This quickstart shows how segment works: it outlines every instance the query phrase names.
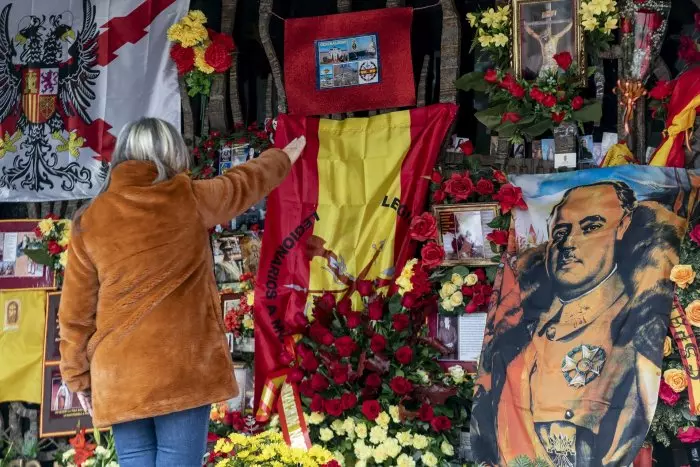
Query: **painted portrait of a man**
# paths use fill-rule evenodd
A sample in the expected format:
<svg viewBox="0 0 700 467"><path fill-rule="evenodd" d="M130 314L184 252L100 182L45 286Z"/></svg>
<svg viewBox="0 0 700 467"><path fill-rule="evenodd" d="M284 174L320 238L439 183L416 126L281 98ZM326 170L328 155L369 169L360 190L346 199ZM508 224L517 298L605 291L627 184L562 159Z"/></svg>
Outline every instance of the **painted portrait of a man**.
<svg viewBox="0 0 700 467"><path fill-rule="evenodd" d="M481 366L476 384L472 423L472 444L477 459L490 465L506 465L519 456L544 460L555 467L630 465L642 444L655 410L659 383L662 344L668 325L674 291L668 275L676 261L695 192L691 178L685 175L685 180L664 186L663 190L640 189L639 193L623 180L612 177L549 192L541 186L528 219L540 219L541 239L534 245L521 245L516 254L515 241L511 244L497 283L488 317Z"/></svg>

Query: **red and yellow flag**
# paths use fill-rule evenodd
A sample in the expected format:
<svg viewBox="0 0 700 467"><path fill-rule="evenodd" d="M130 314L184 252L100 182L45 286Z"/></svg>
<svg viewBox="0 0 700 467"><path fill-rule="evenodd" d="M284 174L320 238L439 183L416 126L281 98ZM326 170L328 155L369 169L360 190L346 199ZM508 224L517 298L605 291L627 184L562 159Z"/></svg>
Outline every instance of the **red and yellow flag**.
<svg viewBox="0 0 700 467"><path fill-rule="evenodd" d="M457 107L452 104L437 104L432 106L363 118L350 118L342 121L284 115L279 116L275 144L281 148L297 136L306 135L307 146L300 160L295 164L289 177L268 197L266 223L255 295L256 344L256 403L268 376L280 367L279 360L285 337L294 326L295 315L304 313L313 296L328 290L342 296L360 275L369 279L393 277L395 265L398 269L414 254L415 245L410 242L407 234L412 216L425 210L429 181L423 177L430 175L446 135L456 115Z"/></svg>

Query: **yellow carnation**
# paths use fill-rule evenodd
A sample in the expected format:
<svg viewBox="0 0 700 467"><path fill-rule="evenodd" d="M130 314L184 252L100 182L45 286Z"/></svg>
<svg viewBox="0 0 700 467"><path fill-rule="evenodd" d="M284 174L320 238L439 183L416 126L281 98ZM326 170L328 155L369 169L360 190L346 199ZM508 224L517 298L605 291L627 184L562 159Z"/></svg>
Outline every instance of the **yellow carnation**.
<svg viewBox="0 0 700 467"><path fill-rule="evenodd" d="M70 228L68 228L64 227L64 229L58 242L59 245L65 248L69 245L72 235Z"/></svg>
<svg viewBox="0 0 700 467"><path fill-rule="evenodd" d="M198 23L203 24L207 22L207 18L205 14L201 11L199 10L192 10L188 12L187 17L193 21Z"/></svg>
<svg viewBox="0 0 700 467"><path fill-rule="evenodd" d="M59 264L65 269L67 265L68 257L68 253L67 251L63 251L59 256Z"/></svg>
<svg viewBox="0 0 700 467"><path fill-rule="evenodd" d="M417 434L413 436L413 447L416 449L421 450L426 448L429 444L429 440L426 436L418 434Z"/></svg>
<svg viewBox="0 0 700 467"><path fill-rule="evenodd" d="M423 464L429 467L433 467L437 466L438 460L436 456L430 452L426 452L421 458Z"/></svg>
<svg viewBox="0 0 700 467"><path fill-rule="evenodd" d="M358 440L353 444L354 449L354 453L358 460L365 460L370 458L372 454L371 448L365 444L363 440Z"/></svg>
<svg viewBox="0 0 700 467"><path fill-rule="evenodd" d="M343 424L343 422L339 419L335 419L331 425L331 427L335 433L339 435L343 435L345 434L345 430Z"/></svg>
<svg viewBox="0 0 700 467"><path fill-rule="evenodd" d="M38 224L38 226L43 236L48 235L52 230L54 225L54 221L51 219L42 219Z"/></svg>
<svg viewBox="0 0 700 467"><path fill-rule="evenodd" d="M309 418L309 423L313 425L317 425L322 423L325 419L325 415L323 413L319 412L313 412Z"/></svg>
<svg viewBox="0 0 700 467"><path fill-rule="evenodd" d="M397 467L415 467L415 461L410 457L406 454L401 454L397 459Z"/></svg>
<svg viewBox="0 0 700 467"><path fill-rule="evenodd" d="M203 73L210 74L216 70L212 66L207 63L204 57L206 49L206 47L202 46L198 46L194 48L195 56L195 65L197 69Z"/></svg>
<svg viewBox="0 0 700 467"><path fill-rule="evenodd" d="M388 438L382 445L390 458L396 458L401 452L401 447L398 442L395 438Z"/></svg>
<svg viewBox="0 0 700 467"><path fill-rule="evenodd" d="M373 457L375 462L381 465L381 464L389 458L387 450L383 444L376 447L373 452Z"/></svg>
<svg viewBox="0 0 700 467"><path fill-rule="evenodd" d="M463 295L461 291L457 291L451 296L449 300L451 304L455 307L457 307L463 304Z"/></svg>
<svg viewBox="0 0 700 467"><path fill-rule="evenodd" d="M168 39L172 42L179 42L183 47L187 48L196 46L208 40L208 31L203 25L190 22L187 23L181 22L173 25L168 29L167 34Z"/></svg>
<svg viewBox="0 0 700 467"><path fill-rule="evenodd" d="M352 418L347 418L343 423L343 430L345 431L347 436L351 439L355 437L355 426L354 422Z"/></svg>
<svg viewBox="0 0 700 467"><path fill-rule="evenodd" d="M664 380L671 388L674 392L679 393L686 389L688 383L685 371L678 369L669 369L664 372L663 376Z"/></svg>
<svg viewBox="0 0 700 467"><path fill-rule="evenodd" d="M358 438L362 439L366 438L368 434L367 427L364 423L358 423L355 427L355 432Z"/></svg>
<svg viewBox="0 0 700 467"><path fill-rule="evenodd" d="M413 435L409 432L404 432L406 431L402 432L399 432L396 436L397 441L403 446L408 446L412 445L413 441Z"/></svg>
<svg viewBox="0 0 700 467"><path fill-rule="evenodd" d="M454 447L449 443L445 441L443 441L441 445L441 452L447 456L453 456L454 454Z"/></svg>
<svg viewBox="0 0 700 467"><path fill-rule="evenodd" d="M383 427L379 426L374 426L370 431L370 443L377 445L381 443L387 439L387 429Z"/></svg>
<svg viewBox="0 0 700 467"><path fill-rule="evenodd" d="M375 420L378 425L385 428L388 427L389 424L391 420L390 416L385 412L383 410L378 416L376 420Z"/></svg>
<svg viewBox="0 0 700 467"><path fill-rule="evenodd" d="M683 289L687 288L694 280L696 275L691 265L676 265L671 269L670 279L679 287Z"/></svg>
<svg viewBox="0 0 700 467"><path fill-rule="evenodd" d="M329 441L334 438L334 434L332 430L328 428L324 427L323 429L322 427L319 433L320 437L321 440L325 442Z"/></svg>
<svg viewBox="0 0 700 467"><path fill-rule="evenodd" d="M477 275L472 273L472 274L467 275L465 278L465 283L467 286L471 286L475 285L478 281L478 277Z"/></svg>
<svg viewBox="0 0 700 467"><path fill-rule="evenodd" d="M413 268L417 264L418 260L414 258L408 261L405 265L399 277L395 280L396 285L400 288L400 295L402 295L406 292L412 291L413 287L411 280L414 274Z"/></svg>
<svg viewBox="0 0 700 467"><path fill-rule="evenodd" d="M389 413L394 423L398 424L402 421L400 419L400 414L399 407L397 406L391 406L389 409Z"/></svg>
<svg viewBox="0 0 700 467"><path fill-rule="evenodd" d="M666 336L664 341L663 350L663 355L664 357L669 356L672 352L673 350L672 345L672 341L670 337Z"/></svg>

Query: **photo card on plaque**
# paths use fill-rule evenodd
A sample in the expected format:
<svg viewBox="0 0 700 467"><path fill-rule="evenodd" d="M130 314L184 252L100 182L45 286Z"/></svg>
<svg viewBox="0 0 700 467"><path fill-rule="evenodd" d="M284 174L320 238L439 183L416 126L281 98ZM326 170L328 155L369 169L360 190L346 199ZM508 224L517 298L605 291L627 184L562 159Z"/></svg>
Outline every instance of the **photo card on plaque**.
<svg viewBox="0 0 700 467"><path fill-rule="evenodd" d="M82 409L77 394L70 391L62 378L58 363L44 365L42 387L42 402L40 408L40 438L70 436L74 435L78 427L89 430L93 428L91 416Z"/></svg>
<svg viewBox="0 0 700 467"><path fill-rule="evenodd" d="M464 265L482 266L498 264L492 260L494 253L491 249L490 244L486 237L494 230L488 224L499 215L499 203L474 203L470 204L447 205L433 206L434 214L438 222L438 243L445 249L445 258L442 264L447 265L466 264Z"/></svg>

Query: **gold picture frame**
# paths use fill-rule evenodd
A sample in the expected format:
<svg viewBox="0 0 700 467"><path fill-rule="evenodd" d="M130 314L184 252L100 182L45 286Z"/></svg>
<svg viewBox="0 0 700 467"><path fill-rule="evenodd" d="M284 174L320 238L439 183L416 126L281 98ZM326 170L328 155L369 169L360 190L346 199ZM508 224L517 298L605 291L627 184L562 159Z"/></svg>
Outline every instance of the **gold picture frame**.
<svg viewBox="0 0 700 467"><path fill-rule="evenodd" d="M542 67L548 68L558 66L553 61L552 56L559 52L570 51L573 61L572 66L580 80L581 85L585 85L587 78L584 33L579 16L580 0L514 0L513 5L512 37L513 41L512 65L517 78L532 80L536 78ZM545 26L544 30L540 30L541 26Z"/></svg>
<svg viewBox="0 0 700 467"><path fill-rule="evenodd" d="M486 225L500 214L498 203L466 203L468 204L446 205L433 206L433 211L438 223L438 244L445 249L445 258L440 265L446 266L461 265L478 266L486 266L499 264L492 259L496 254L491 251L490 242L485 237L494 230Z"/></svg>

